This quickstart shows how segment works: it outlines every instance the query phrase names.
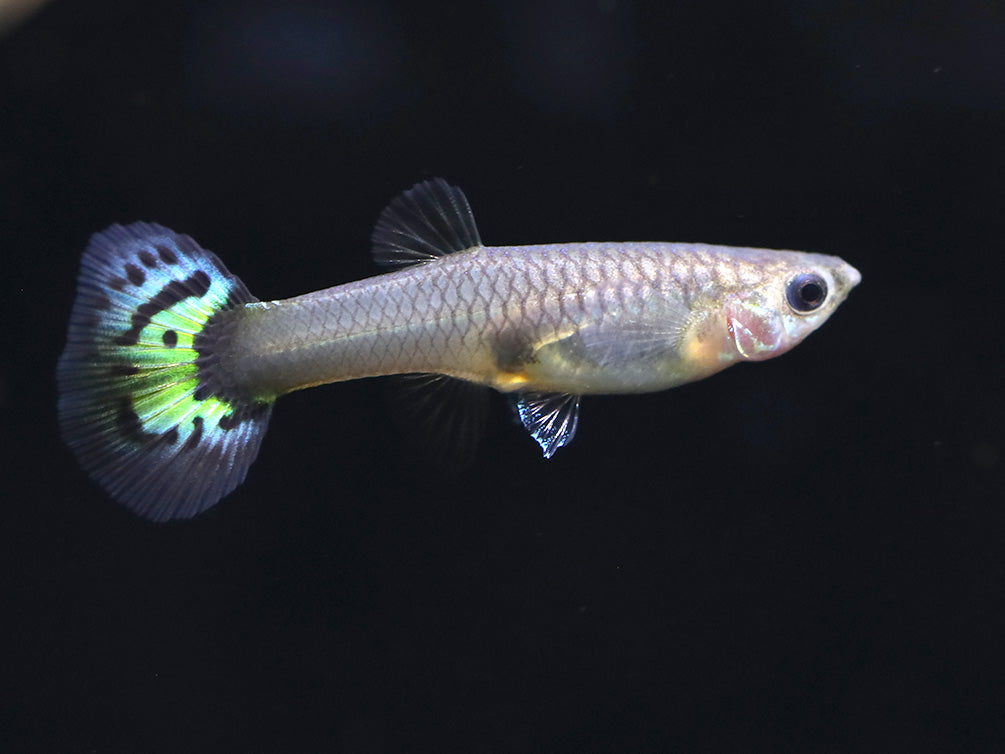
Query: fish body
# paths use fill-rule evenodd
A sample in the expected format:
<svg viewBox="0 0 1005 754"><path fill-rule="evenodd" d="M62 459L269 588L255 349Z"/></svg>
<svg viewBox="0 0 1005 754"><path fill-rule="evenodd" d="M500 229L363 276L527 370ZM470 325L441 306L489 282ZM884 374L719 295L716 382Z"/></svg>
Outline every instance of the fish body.
<svg viewBox="0 0 1005 754"><path fill-rule="evenodd" d="M478 247L425 264L286 300L252 304L229 315L237 320L226 365L247 395L273 398L291 391L320 384L391 374L422 372L449 375L505 391L526 390L579 394L652 392L703 378L739 360L754 360L784 353L830 313L795 318L759 289L764 280L815 267L830 273L830 289L840 289L835 275L844 270L834 257L688 244L646 243L572 243L508 247ZM764 341L753 343L755 329Z"/></svg>
<svg viewBox="0 0 1005 754"><path fill-rule="evenodd" d="M276 397L318 384L394 374L431 373L487 386L514 395L518 415L548 457L573 438L582 394L652 392L703 378L737 362L762 360L787 352L827 319L861 278L855 269L837 257L800 252L673 243L579 243L493 247L482 245L467 201L460 190L438 179L417 185L393 201L380 217L373 235L373 254L384 264L402 268L386 274L284 300L260 302L216 258L189 238L152 224L115 226L95 236L85 255L67 348L59 364L60 414L64 436L89 471L116 497L149 519L188 517L204 509L239 484L256 454Z"/></svg>

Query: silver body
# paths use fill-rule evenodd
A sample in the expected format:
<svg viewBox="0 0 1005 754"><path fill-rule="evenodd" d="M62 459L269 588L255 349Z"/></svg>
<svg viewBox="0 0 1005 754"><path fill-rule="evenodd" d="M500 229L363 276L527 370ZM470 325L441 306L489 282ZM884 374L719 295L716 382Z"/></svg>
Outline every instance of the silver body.
<svg viewBox="0 0 1005 754"><path fill-rule="evenodd" d="M240 387L252 394L271 397L312 385L381 375L423 372L445 374L504 390L532 390L576 394L656 391L704 377L747 355L735 347L730 317L734 310L763 312L786 307L776 289L799 270L815 270L827 276L833 290L829 304L805 319L776 350L783 352L826 319L858 281L858 273L836 256L675 243L573 243L510 247L477 247L383 275L284 300L251 304L235 312L235 334L222 362Z"/></svg>

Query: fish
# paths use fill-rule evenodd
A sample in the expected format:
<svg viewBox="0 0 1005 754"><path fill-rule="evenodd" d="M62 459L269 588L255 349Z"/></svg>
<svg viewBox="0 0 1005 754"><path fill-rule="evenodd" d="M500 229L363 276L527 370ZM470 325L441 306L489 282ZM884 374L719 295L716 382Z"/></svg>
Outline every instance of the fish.
<svg viewBox="0 0 1005 754"><path fill-rule="evenodd" d="M683 243L611 242L486 247L481 241L468 200L460 189L439 178L420 182L394 199L381 213L371 236L373 258L390 272L284 300L260 301L217 257L188 236L149 222L115 225L93 235L83 255L65 348L57 365L58 415L61 434L83 468L110 496L140 516L155 521L190 518L212 506L242 483L258 453L277 397L320 384L389 375L431 374L491 388L511 396L518 418L547 458L574 439L582 395L654 392L702 379L737 363L761 361L784 354L822 325L862 279L858 271L839 257L815 253Z"/></svg>

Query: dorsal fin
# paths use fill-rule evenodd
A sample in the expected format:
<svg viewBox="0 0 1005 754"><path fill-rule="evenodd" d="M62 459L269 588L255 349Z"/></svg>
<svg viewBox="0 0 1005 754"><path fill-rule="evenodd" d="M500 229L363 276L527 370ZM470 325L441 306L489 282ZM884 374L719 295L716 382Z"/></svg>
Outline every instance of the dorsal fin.
<svg viewBox="0 0 1005 754"><path fill-rule="evenodd" d="M389 266L400 266L429 261L445 255L481 246L481 242L470 206L461 189L451 185L441 178L435 178L417 184L391 201L380 215L371 237L373 255L378 264Z"/></svg>

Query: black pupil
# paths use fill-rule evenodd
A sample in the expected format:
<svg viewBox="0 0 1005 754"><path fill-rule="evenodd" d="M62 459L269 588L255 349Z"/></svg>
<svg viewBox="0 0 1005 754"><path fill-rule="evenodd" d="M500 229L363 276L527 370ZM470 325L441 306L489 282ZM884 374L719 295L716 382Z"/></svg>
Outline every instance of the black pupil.
<svg viewBox="0 0 1005 754"><path fill-rule="evenodd" d="M823 292L820 285L814 282L807 282L801 287L800 294L803 301L810 305L819 305L823 297Z"/></svg>
<svg viewBox="0 0 1005 754"><path fill-rule="evenodd" d="M825 282L820 276L813 274L803 274L798 276L790 282L787 293L788 300L793 309L799 312L809 312L821 307L827 295L827 287Z"/></svg>

